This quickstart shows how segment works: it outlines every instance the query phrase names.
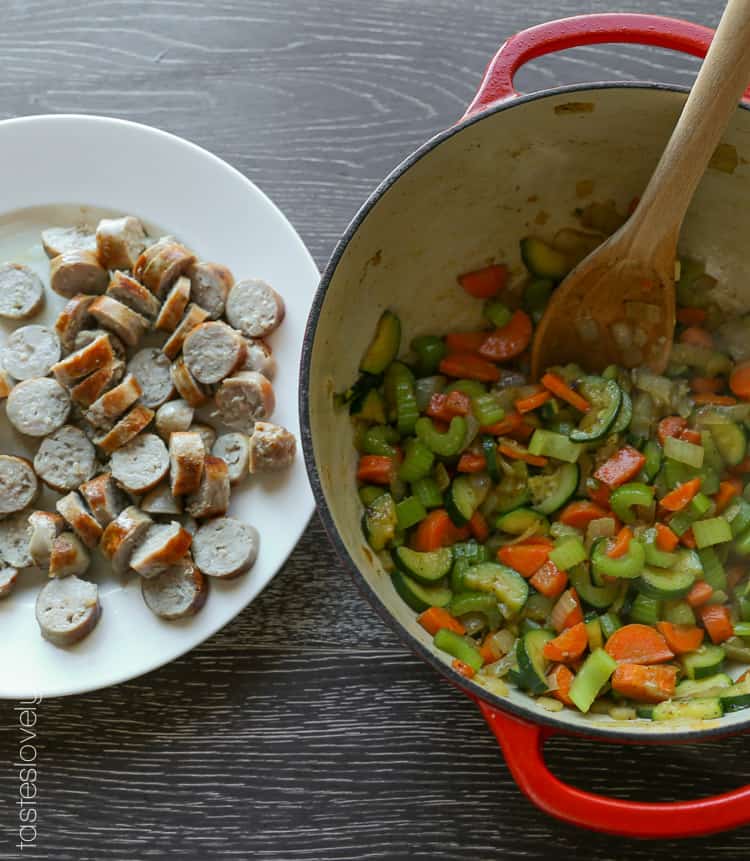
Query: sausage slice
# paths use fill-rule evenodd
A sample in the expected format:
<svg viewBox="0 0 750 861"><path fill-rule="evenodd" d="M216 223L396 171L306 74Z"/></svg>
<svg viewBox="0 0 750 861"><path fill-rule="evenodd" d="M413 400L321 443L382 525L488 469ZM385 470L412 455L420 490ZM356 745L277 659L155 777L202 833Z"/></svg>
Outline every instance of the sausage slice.
<svg viewBox="0 0 750 861"><path fill-rule="evenodd" d="M172 496L178 496L194 493L199 489L203 473L206 454L206 450L200 434L193 432L173 432L169 438L170 484Z"/></svg>
<svg viewBox="0 0 750 861"><path fill-rule="evenodd" d="M36 618L43 637L54 645L61 647L70 646L87 636L94 628L101 614L101 607L98 597L98 588L96 584L72 576L61 580L57 579L51 580L41 589L36 602Z"/></svg>
<svg viewBox="0 0 750 861"><path fill-rule="evenodd" d="M127 356L127 350L122 340L113 333L100 328L94 329L83 329L76 336L74 344L74 350L78 350L90 344L104 334L109 340L113 353L116 358L124 361Z"/></svg>
<svg viewBox="0 0 750 861"><path fill-rule="evenodd" d="M156 615L166 620L174 620L194 615L204 606L208 592L208 581L188 556L154 577L141 580L141 588L144 601L150 610Z"/></svg>
<svg viewBox="0 0 750 861"><path fill-rule="evenodd" d="M26 265L12 263L0 264L0 317L17 320L31 317L41 309L44 303L44 286L38 275Z"/></svg>
<svg viewBox="0 0 750 861"><path fill-rule="evenodd" d="M59 227L46 229L41 234L42 244L47 256L51 259L67 252L80 250L96 252L97 248L96 238L94 229L86 224L72 227L64 228Z"/></svg>
<svg viewBox="0 0 750 861"><path fill-rule="evenodd" d="M187 367L182 356L172 364L170 373L172 380L177 391L184 400L193 407L197 407L204 403L209 397L203 387L196 381Z"/></svg>
<svg viewBox="0 0 750 861"><path fill-rule="evenodd" d="M143 285L125 272L114 271L106 291L106 294L126 305L139 314L149 319L155 318L160 310L160 304L157 298Z"/></svg>
<svg viewBox="0 0 750 861"><path fill-rule="evenodd" d="M28 518L29 532L29 554L34 565L45 570L49 569L50 557L54 540L61 534L65 527L65 521L59 514L47 511L40 510L31 512Z"/></svg>
<svg viewBox="0 0 750 861"><path fill-rule="evenodd" d="M155 322L155 328L169 333L173 332L182 318L186 307L190 299L191 288L189 279L181 275L170 290L163 303Z"/></svg>
<svg viewBox="0 0 750 861"><path fill-rule="evenodd" d="M0 517L20 511L33 503L39 492L39 485L31 463L24 458L8 455L0 455Z"/></svg>
<svg viewBox="0 0 750 861"><path fill-rule="evenodd" d="M75 340L79 333L88 325L91 320L89 309L95 298L93 295L79 294L70 299L58 316L55 325L55 330L65 353L71 352L74 348Z"/></svg>
<svg viewBox="0 0 750 861"><path fill-rule="evenodd" d="M108 427L136 402L142 393L141 385L132 373L127 375L123 381L113 388L101 395L86 412L86 419L95 427L103 428Z"/></svg>
<svg viewBox="0 0 750 861"><path fill-rule="evenodd" d="M189 333L208 318L208 312L192 302L188 307L182 320L162 348L164 353L171 359L175 359L181 350L184 342Z"/></svg>
<svg viewBox="0 0 750 861"><path fill-rule="evenodd" d="M14 385L14 381L4 368L0 367L0 399L4 399L7 398Z"/></svg>
<svg viewBox="0 0 750 861"><path fill-rule="evenodd" d="M117 486L110 473L105 472L86 482L80 486L80 491L89 508L99 522L101 526L105 527L115 519L128 505L127 498Z"/></svg>
<svg viewBox="0 0 750 861"><path fill-rule="evenodd" d="M144 496L140 502L140 506L143 511L149 514L156 515L178 515L182 513L183 509L181 499L172 495L169 483L163 482Z"/></svg>
<svg viewBox="0 0 750 861"><path fill-rule="evenodd" d="M94 251L75 249L63 253L52 259L50 263L50 285L53 291L66 298L71 298L78 294L103 294L109 281L108 271L101 266Z"/></svg>
<svg viewBox="0 0 750 861"><path fill-rule="evenodd" d="M229 323L248 337L264 337L276 330L283 320L285 313L284 299L269 285L260 279L249 279L236 283L229 293L226 303L226 317Z"/></svg>
<svg viewBox="0 0 750 861"><path fill-rule="evenodd" d="M272 353L271 349L267 343L261 339L246 339L246 357L241 370L257 371L264 375L267 379L272 380L276 373L277 365Z"/></svg>
<svg viewBox="0 0 750 861"><path fill-rule="evenodd" d="M220 264L208 262L199 262L192 265L188 271L188 275L190 282L190 299L208 311L211 319L218 320L224 313L226 300L230 290L234 284L234 277L228 268Z"/></svg>
<svg viewBox="0 0 750 861"><path fill-rule="evenodd" d="M230 427L251 434L255 422L268 419L275 408L275 395L270 381L258 371L243 371L222 381L216 394L216 404L222 422Z"/></svg>
<svg viewBox="0 0 750 861"><path fill-rule="evenodd" d="M110 431L94 440L95 444L101 448L104 452L111 455L115 451L125 445L145 429L154 417L154 412L148 408L140 404L133 407Z"/></svg>
<svg viewBox="0 0 750 861"><path fill-rule="evenodd" d="M6 406L6 414L9 421L18 431L29 436L38 437L46 436L61 427L65 422L70 411L70 398L68 392L54 379L45 377L27 380L16 385L9 394Z"/></svg>
<svg viewBox="0 0 750 861"><path fill-rule="evenodd" d="M128 372L135 376L142 389L141 403L148 407L155 409L165 403L174 394L174 387L171 376L169 359L157 348L150 347L141 350L135 354L128 364Z"/></svg>
<svg viewBox="0 0 750 861"><path fill-rule="evenodd" d="M242 481L248 475L248 464L249 448L247 435L239 432L231 432L221 435L217 438L211 449L211 454L224 460L227 465L230 484L234 485Z"/></svg>
<svg viewBox="0 0 750 861"><path fill-rule="evenodd" d="M15 587L19 573L17 569L12 567L3 565L4 566L0 566L0 600L9 596Z"/></svg>
<svg viewBox="0 0 750 861"><path fill-rule="evenodd" d="M182 245L170 237L164 237L156 243L145 249L136 262L133 271L134 276L143 282L157 297L161 298L174 283L190 266L195 260L195 255Z"/></svg>
<svg viewBox="0 0 750 861"><path fill-rule="evenodd" d="M18 380L26 380L35 377L43 377L47 375L54 364L60 360L61 348L57 334L50 328L34 324L17 328L10 336L2 353L2 363L6 370Z"/></svg>
<svg viewBox="0 0 750 861"><path fill-rule="evenodd" d="M155 524L150 527L142 541L131 556L130 566L143 577L153 577L160 573L183 558L187 553L192 542L192 536L176 521L164 524Z"/></svg>
<svg viewBox="0 0 750 861"><path fill-rule="evenodd" d="M107 269L132 269L136 261L146 246L146 233L140 220L133 216L126 216L116 219L101 219L96 231L97 252L100 263Z"/></svg>
<svg viewBox="0 0 750 861"><path fill-rule="evenodd" d="M69 385L81 378L111 363L115 357L109 335L102 333L85 345L81 347L52 366L51 370L59 382L65 385Z"/></svg>
<svg viewBox="0 0 750 861"><path fill-rule="evenodd" d="M99 323L104 328L115 333L128 347L136 347L149 328L149 321L140 314L110 296L105 295L97 298L90 308L90 313Z"/></svg>
<svg viewBox="0 0 750 861"><path fill-rule="evenodd" d="M219 321L203 323L190 332L183 344L183 357L188 368L198 382L209 385L218 383L243 365L246 354L246 343L241 334L224 323Z"/></svg>
<svg viewBox="0 0 750 861"><path fill-rule="evenodd" d="M164 404L157 410L155 421L157 431L167 442L171 433L178 431L187 431L193 422L194 409L185 399L177 399Z"/></svg>
<svg viewBox="0 0 750 861"><path fill-rule="evenodd" d="M120 513L105 529L100 542L100 549L105 557L109 559L115 572L121 574L127 571L132 554L154 521L135 506L129 506Z"/></svg>
<svg viewBox="0 0 750 861"><path fill-rule="evenodd" d="M90 555L79 537L71 532L64 532L54 539L50 555L49 576L60 578L79 575L85 573L90 565Z"/></svg>
<svg viewBox="0 0 750 861"><path fill-rule="evenodd" d="M194 423L190 426L189 430L200 435L206 452L209 453L215 442L217 437L216 431L212 426L201 423Z"/></svg>
<svg viewBox="0 0 750 861"><path fill-rule="evenodd" d="M124 374L125 367L122 361L117 359L89 375L70 389L70 396L73 402L86 410L107 391L119 382Z"/></svg>
<svg viewBox="0 0 750 861"><path fill-rule="evenodd" d="M259 422L255 424L254 430L249 441L249 472L253 474L284 469L292 463L296 452L296 440L293 434L281 426L267 422Z"/></svg>
<svg viewBox="0 0 750 861"><path fill-rule="evenodd" d="M96 547L104 530L95 517L87 508L78 492L73 491L57 500L56 507L58 511L73 530L88 548Z"/></svg>
<svg viewBox="0 0 750 861"><path fill-rule="evenodd" d="M202 524L193 537L192 551L195 563L202 572L211 577L230 579L250 569L257 559L259 547L259 534L253 526L231 517L218 517Z"/></svg>
<svg viewBox="0 0 750 861"><path fill-rule="evenodd" d="M160 437L154 434L146 433L138 436L113 452L110 463L113 478L127 492L139 495L147 492L157 485L166 475L169 469L170 461L167 449Z"/></svg>
<svg viewBox="0 0 750 861"><path fill-rule="evenodd" d="M229 506L230 492L230 485L227 464L221 459L208 454L205 458L203 473L198 491L186 498L186 510L192 516L199 519L212 517L225 514Z"/></svg>
<svg viewBox="0 0 750 861"><path fill-rule="evenodd" d="M29 525L29 513L26 509L16 513L0 521L0 561L16 568L25 568L34 564L31 556L29 546L31 534L31 529Z"/></svg>
<svg viewBox="0 0 750 861"><path fill-rule="evenodd" d="M96 453L94 447L84 432L78 427L71 425L65 425L42 441L34 459L34 468L41 479L54 490L63 493L74 489L93 476L96 468Z"/></svg>

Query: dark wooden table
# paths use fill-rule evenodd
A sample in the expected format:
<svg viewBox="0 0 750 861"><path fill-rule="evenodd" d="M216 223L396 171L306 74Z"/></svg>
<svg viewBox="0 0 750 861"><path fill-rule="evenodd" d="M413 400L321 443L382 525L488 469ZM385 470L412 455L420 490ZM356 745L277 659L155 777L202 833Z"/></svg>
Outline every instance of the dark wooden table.
<svg viewBox="0 0 750 861"><path fill-rule="evenodd" d="M656 845L588 834L554 822L534 809L516 789L476 709L407 651L356 592L315 518L288 564L265 594L225 630L179 661L136 681L90 695L45 702L38 708L38 840L30 857L53 859L314 859L585 859L746 858L750 852L750 829L692 842ZM72 0L6 0L0 6L0 116L72 111L111 114L160 126L211 149L257 182L286 212L322 266L353 213L381 177L420 142L456 119L470 100L486 63L503 38L530 24L582 12L616 10L614 0L472 0L205 0ZM560 739L548 747L554 771L579 785L647 801L705 795L750 781L750 742L737 738L698 747L635 749ZM694 60L648 49L602 46L536 62L518 77L526 90L579 81L640 79L689 84L697 68ZM19 858L17 827L19 728L13 703L2 703L0 858ZM719 3L714 0L628 0L630 10L670 13L715 26Z"/></svg>

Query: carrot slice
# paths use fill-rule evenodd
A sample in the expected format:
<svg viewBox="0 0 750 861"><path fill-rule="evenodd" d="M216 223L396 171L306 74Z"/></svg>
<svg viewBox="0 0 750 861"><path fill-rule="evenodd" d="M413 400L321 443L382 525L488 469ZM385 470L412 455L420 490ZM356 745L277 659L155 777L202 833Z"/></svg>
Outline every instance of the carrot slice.
<svg viewBox="0 0 750 861"><path fill-rule="evenodd" d="M434 509L419 524L412 539L413 549L422 552L426 552L436 550L444 546L449 546L459 541L466 540L470 534L469 528L457 528L452 522L445 509Z"/></svg>
<svg viewBox="0 0 750 861"><path fill-rule="evenodd" d="M657 434L660 444L664 445L666 438L671 437L680 438L681 434L687 427L687 420L679 416L667 416L660 421L657 427Z"/></svg>
<svg viewBox="0 0 750 861"><path fill-rule="evenodd" d="M730 472L734 475L744 475L750 472L750 455L747 455L741 462L735 466L730 468Z"/></svg>
<svg viewBox="0 0 750 861"><path fill-rule="evenodd" d="M659 632L647 625L639 624L630 624L616 630L609 638L605 646L605 651L615 660L622 663L654 664L668 662L675 657L665 639Z"/></svg>
<svg viewBox="0 0 750 861"><path fill-rule="evenodd" d="M581 622L565 630L555 638L545 643L543 651L544 657L551 661L564 663L575 660L581 656L588 646L588 635L585 623Z"/></svg>
<svg viewBox="0 0 750 861"><path fill-rule="evenodd" d="M469 528L473 537L480 542L485 542L489 536L490 530L485 517L478 509L472 516L469 521Z"/></svg>
<svg viewBox="0 0 750 861"><path fill-rule="evenodd" d="M690 382L690 386L693 392L700 394L713 393L717 393L721 391L724 385L723 379L717 377L693 377Z"/></svg>
<svg viewBox="0 0 750 861"><path fill-rule="evenodd" d="M531 577L529 581L536 591L551 599L557 599L565 589L568 583L568 576L565 572L560 570L551 560L547 560Z"/></svg>
<svg viewBox="0 0 750 861"><path fill-rule="evenodd" d="M452 667L460 674L466 678L472 679L475 674L475 670L470 666L461 661L458 658L454 658L452 662Z"/></svg>
<svg viewBox="0 0 750 861"><path fill-rule="evenodd" d="M737 404L737 399L727 395L712 394L695 394L692 398L695 404L704 405L731 406Z"/></svg>
<svg viewBox="0 0 750 861"><path fill-rule="evenodd" d="M598 468L594 474L595 478L613 489L629 481L639 473L645 464L646 458L642 453L633 447L628 445L621 449Z"/></svg>
<svg viewBox="0 0 750 861"><path fill-rule="evenodd" d="M526 398L516 400L514 404L516 410L521 414L535 410L551 399L553 395L547 390L542 390Z"/></svg>
<svg viewBox="0 0 750 861"><path fill-rule="evenodd" d="M523 353L530 343L533 329L530 317L523 310L516 310L511 319L504 327L500 328L489 334L480 348L479 353L482 357L496 362L509 360Z"/></svg>
<svg viewBox="0 0 750 861"><path fill-rule="evenodd" d="M625 555L628 551L633 536L633 532L629 527L625 526L620 530L611 547L606 554L609 558L619 558Z"/></svg>
<svg viewBox="0 0 750 861"><path fill-rule="evenodd" d="M680 439L690 442L696 445L700 445L702 441L701 434L699 431L692 429L688 428L684 430L680 436Z"/></svg>
<svg viewBox="0 0 750 861"><path fill-rule="evenodd" d="M676 488L665 495L660 501L660 505L665 509L671 512L676 512L685 508L700 490L702 479L698 477L681 484Z"/></svg>
<svg viewBox="0 0 750 861"><path fill-rule="evenodd" d="M493 297L503 289L508 279L508 267L502 264L494 264L483 268L459 275L457 280L463 289L471 296L482 299Z"/></svg>
<svg viewBox="0 0 750 861"><path fill-rule="evenodd" d="M719 644L725 641L734 635L734 630L728 607L721 605L706 605L699 610L701 620L714 644Z"/></svg>
<svg viewBox="0 0 750 861"><path fill-rule="evenodd" d="M511 434L524 424L522 416L515 412L507 414L504 419L492 425L484 426L479 429L483 433L498 436Z"/></svg>
<svg viewBox="0 0 750 861"><path fill-rule="evenodd" d="M471 353L463 352L451 354L442 359L440 363L440 371L447 376L477 380L483 382L496 382L500 377L500 372L497 367L485 359Z"/></svg>
<svg viewBox="0 0 750 861"><path fill-rule="evenodd" d="M689 529L680 536L680 543L684 546L690 549L695 549L697 545L692 528Z"/></svg>
<svg viewBox="0 0 750 861"><path fill-rule="evenodd" d="M558 516L559 521L565 525L573 527L578 529L585 530L589 523L594 520L607 517L609 512L592 502L586 501L576 501L569 504L562 510Z"/></svg>
<svg viewBox="0 0 750 861"><path fill-rule="evenodd" d="M395 472L394 462L392 457L379 455L363 455L360 459L357 472L357 480L371 484L386 485L390 484L393 479Z"/></svg>
<svg viewBox="0 0 750 861"><path fill-rule="evenodd" d="M530 577L547 562L550 547L546 545L521 543L523 544L506 545L498 550L497 557L502 564L512 568L526 578Z"/></svg>
<svg viewBox="0 0 750 861"><path fill-rule="evenodd" d="M633 663L622 663L616 669L611 679L612 688L623 696L639 702L656 703L670 699L674 695L676 684L677 668L672 666L644 666Z"/></svg>
<svg viewBox="0 0 750 861"><path fill-rule="evenodd" d="M572 671L562 663L552 668L547 675L547 682L552 696L565 704L572 707L574 705L569 695L571 686L575 677Z"/></svg>
<svg viewBox="0 0 750 861"><path fill-rule="evenodd" d="M553 373L546 373L541 379L541 383L558 398L567 402L581 412L586 412L590 409L590 405L587 400L573 389L560 377Z"/></svg>
<svg viewBox="0 0 750 861"><path fill-rule="evenodd" d="M712 349L714 344L714 340L711 334L703 328L693 326L687 328L680 334L679 339L682 343Z"/></svg>
<svg viewBox="0 0 750 861"><path fill-rule="evenodd" d="M479 331L475 332L470 332L452 333L445 336L445 342L448 353L461 353L463 352L476 353L484 342L488 333L487 331Z"/></svg>
<svg viewBox="0 0 750 861"><path fill-rule="evenodd" d="M664 621L659 621L656 626L659 631L664 637L670 649L677 655L685 654L694 651L699 648L703 641L704 637L704 633L702 629L696 626L690 625L677 625Z"/></svg>
<svg viewBox="0 0 750 861"><path fill-rule="evenodd" d="M676 314L677 321L683 325L692 327L701 325L706 320L707 314L706 309L685 307L677 309Z"/></svg>
<svg viewBox="0 0 750 861"><path fill-rule="evenodd" d="M667 552L673 551L677 546L679 542L679 537L666 525L658 522L655 527L656 531L656 545L658 549Z"/></svg>
<svg viewBox="0 0 750 861"><path fill-rule="evenodd" d="M575 589L571 588L562 593L552 610L550 616L550 620L553 627L558 633L583 621L584 619L580 600Z"/></svg>
<svg viewBox="0 0 750 861"><path fill-rule="evenodd" d="M729 388L736 396L742 399L750 399L750 362L746 361L738 364L731 373L729 380Z"/></svg>
<svg viewBox="0 0 750 861"><path fill-rule="evenodd" d="M432 418L436 418L449 423L454 416L467 416L471 411L471 401L470 397L462 392L453 391L447 394L437 393L433 394L427 407L426 414Z"/></svg>
<svg viewBox="0 0 750 861"><path fill-rule="evenodd" d="M548 459L543 456L530 454L526 449L511 444L507 442L501 442L499 446L500 453L510 458L524 461L531 465L542 467L548 463Z"/></svg>
<svg viewBox="0 0 750 861"><path fill-rule="evenodd" d="M587 488L586 492L591 500L600 507L607 509L607 515L611 514L609 510L610 506L611 489L604 484L597 482L593 482Z"/></svg>
<svg viewBox="0 0 750 861"><path fill-rule="evenodd" d="M433 606L426 610L417 617L418 623L430 634L434 636L440 629L446 628L460 635L465 634L466 630L462 623L446 610L443 608Z"/></svg>
<svg viewBox="0 0 750 861"><path fill-rule="evenodd" d="M483 472L486 468L486 459L484 455L468 451L461 455L456 468L459 473L478 473Z"/></svg>
<svg viewBox="0 0 750 861"><path fill-rule="evenodd" d="M743 491L743 482L738 478L732 478L725 481L720 482L719 491L715 494L713 498L716 508L716 514L721 514L728 506L731 501Z"/></svg>

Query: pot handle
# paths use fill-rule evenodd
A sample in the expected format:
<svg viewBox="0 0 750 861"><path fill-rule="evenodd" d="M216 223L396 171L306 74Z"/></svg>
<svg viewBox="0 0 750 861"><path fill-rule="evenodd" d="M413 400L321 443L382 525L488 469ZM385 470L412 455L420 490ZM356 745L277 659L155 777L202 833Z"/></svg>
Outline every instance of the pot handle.
<svg viewBox="0 0 750 861"><path fill-rule="evenodd" d="M606 13L576 16L540 24L513 35L502 45L488 66L478 91L463 117L465 119L497 102L519 97L513 85L514 75L522 65L541 56L575 47L605 43L633 43L670 49L704 58L714 34L712 29L683 20L654 15L631 13ZM750 88L745 97L750 98Z"/></svg>
<svg viewBox="0 0 750 861"><path fill-rule="evenodd" d="M570 824L602 832L630 837L654 838L692 837L726 830L750 823L750 786L708 798L676 803L646 803L622 800L586 792L559 780L547 768L543 755L543 744L555 731L508 715L479 700L478 705L500 745L510 772L521 790L543 811Z"/></svg>

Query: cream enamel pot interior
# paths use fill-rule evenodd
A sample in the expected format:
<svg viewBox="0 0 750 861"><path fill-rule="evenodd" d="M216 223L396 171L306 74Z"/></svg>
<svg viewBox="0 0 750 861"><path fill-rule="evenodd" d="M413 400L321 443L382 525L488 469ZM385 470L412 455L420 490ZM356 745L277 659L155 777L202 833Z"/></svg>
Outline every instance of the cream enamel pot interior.
<svg viewBox="0 0 750 861"><path fill-rule="evenodd" d="M385 307L401 316L405 343L415 335L473 328L479 320L479 304L456 287L456 274L497 261L507 262L516 276L523 275L518 239L532 231L548 236L573 223L572 213L581 203L575 184L590 180L595 200L615 199L621 209L644 188L685 101L685 92L656 84L603 84L569 87L519 97L512 88L512 74L525 61L550 51L595 42L642 42L704 55L713 32L685 22L642 15L599 15L568 19L537 27L509 39L490 65L477 97L460 123L429 141L392 172L361 209L336 248L315 299L303 350L300 394L305 456L319 510L332 540L367 598L413 649L477 702L498 738L515 779L534 802L553 815L584 827L642 837L685 836L725 829L750 821L750 786L712 799L674 804L638 804L589 794L561 783L545 768L541 750L544 739L555 730L613 741L676 742L738 731L750 723L750 712L739 712L716 722L678 726L644 721L616 722L604 716L584 716L568 709L552 715L515 688L504 698L497 697L452 671L449 657L438 652L367 547L360 526L362 510L354 489L355 453L349 416L333 407L332 396L356 379L358 362ZM750 311L750 295L735 288L746 287L746 237L750 229L750 169L743 162L732 175L709 169L690 208L680 246L704 261L719 280L727 309ZM724 140L750 158L750 110L738 110Z"/></svg>

